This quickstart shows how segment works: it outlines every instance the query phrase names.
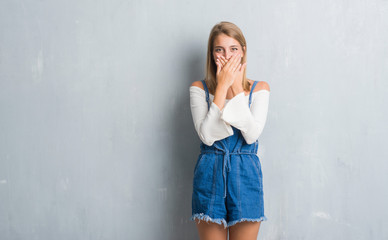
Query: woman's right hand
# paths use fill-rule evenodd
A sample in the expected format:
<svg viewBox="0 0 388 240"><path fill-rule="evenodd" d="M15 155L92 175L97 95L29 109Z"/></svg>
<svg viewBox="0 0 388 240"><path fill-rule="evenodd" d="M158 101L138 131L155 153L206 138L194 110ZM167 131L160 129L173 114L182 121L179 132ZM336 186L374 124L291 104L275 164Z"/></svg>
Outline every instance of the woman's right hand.
<svg viewBox="0 0 388 240"><path fill-rule="evenodd" d="M239 70L241 67L241 54L239 53L240 54L233 55L226 64L222 68L222 64L220 60L220 59L217 58L216 62L217 68L216 79L217 77L217 85L223 86L227 89L231 86L237 77L239 72Z"/></svg>

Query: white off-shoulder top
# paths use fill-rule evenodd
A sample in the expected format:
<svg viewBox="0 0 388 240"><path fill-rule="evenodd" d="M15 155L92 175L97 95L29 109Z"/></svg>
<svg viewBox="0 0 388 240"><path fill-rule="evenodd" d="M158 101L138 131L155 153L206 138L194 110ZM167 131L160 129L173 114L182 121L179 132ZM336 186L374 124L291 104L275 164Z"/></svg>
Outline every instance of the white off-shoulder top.
<svg viewBox="0 0 388 240"><path fill-rule="evenodd" d="M249 96L242 92L238 94L231 99L226 99L224 107L221 111L213 101L215 97L209 93L210 102L211 102L209 110L206 100L206 91L196 86L190 86L190 103L192 116L196 132L203 143L209 146L213 145L214 142L233 135L233 131L232 126L240 130L247 144L251 144L255 142L262 132L265 125L267 116L270 92L265 89L257 91L252 93L251 106L248 106Z"/></svg>

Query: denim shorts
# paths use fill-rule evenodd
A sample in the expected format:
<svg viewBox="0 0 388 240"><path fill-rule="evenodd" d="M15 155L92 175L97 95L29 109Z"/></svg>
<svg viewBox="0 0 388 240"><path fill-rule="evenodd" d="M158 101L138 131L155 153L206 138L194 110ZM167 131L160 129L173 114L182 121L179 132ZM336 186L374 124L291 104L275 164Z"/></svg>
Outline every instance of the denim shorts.
<svg viewBox="0 0 388 240"><path fill-rule="evenodd" d="M257 222L267 220L264 214L263 184L261 166L260 160L255 151L246 151L240 150L233 152L228 152L217 150L203 150L199 156L194 169L192 204L192 213L191 220L199 219L225 225L224 228L230 227L239 222L246 221ZM207 148L203 144L201 148Z"/></svg>

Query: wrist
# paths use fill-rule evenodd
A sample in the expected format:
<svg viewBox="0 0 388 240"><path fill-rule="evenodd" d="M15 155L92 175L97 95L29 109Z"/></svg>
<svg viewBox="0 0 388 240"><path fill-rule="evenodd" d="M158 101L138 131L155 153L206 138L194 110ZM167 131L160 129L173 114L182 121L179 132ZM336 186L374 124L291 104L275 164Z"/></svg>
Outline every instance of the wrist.
<svg viewBox="0 0 388 240"><path fill-rule="evenodd" d="M217 84L216 89L217 92L221 92L226 94L228 90L229 87L227 85L223 84Z"/></svg>

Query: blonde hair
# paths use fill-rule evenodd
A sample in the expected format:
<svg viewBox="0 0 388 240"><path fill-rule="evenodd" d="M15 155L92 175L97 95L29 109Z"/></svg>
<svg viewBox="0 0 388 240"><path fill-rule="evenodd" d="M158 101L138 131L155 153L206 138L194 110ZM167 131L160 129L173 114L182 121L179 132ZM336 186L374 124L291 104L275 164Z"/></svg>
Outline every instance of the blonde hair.
<svg viewBox="0 0 388 240"><path fill-rule="evenodd" d="M209 37L208 41L208 45L206 65L206 75L205 80L210 93L214 94L217 84L216 78L217 66L213 59L213 52L214 42L217 36L221 34L224 34L228 36L233 38L240 43L244 55L241 62L242 64L246 62L246 54L247 50L245 37L240 29L234 24L230 22L222 21L214 26L211 31ZM242 86L245 91L249 91L251 83L247 81L246 76L246 67L243 74Z"/></svg>

